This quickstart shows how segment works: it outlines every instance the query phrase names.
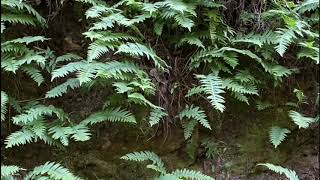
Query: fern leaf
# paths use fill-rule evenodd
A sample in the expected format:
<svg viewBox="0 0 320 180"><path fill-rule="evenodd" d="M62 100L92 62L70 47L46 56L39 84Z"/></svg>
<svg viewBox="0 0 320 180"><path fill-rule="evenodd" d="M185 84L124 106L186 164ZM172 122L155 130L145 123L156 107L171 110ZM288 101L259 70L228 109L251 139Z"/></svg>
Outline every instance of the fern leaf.
<svg viewBox="0 0 320 180"><path fill-rule="evenodd" d="M276 43L279 44L275 47L276 51L281 55L279 56L283 56L283 55L288 48L291 43L296 37L293 30L291 29L280 29L280 30L276 32L279 34L277 38Z"/></svg>
<svg viewBox="0 0 320 180"><path fill-rule="evenodd" d="M17 146L26 144L32 142L34 137L35 137L33 132L31 130L23 129L21 130L20 130L10 134L5 140L5 148L10 148L14 146Z"/></svg>
<svg viewBox="0 0 320 180"><path fill-rule="evenodd" d="M25 170L17 166L13 165L1 165L1 178L6 179L15 179L12 177L21 170Z"/></svg>
<svg viewBox="0 0 320 180"><path fill-rule="evenodd" d="M144 95L143 95L140 93L132 93L128 95L128 100L129 102L133 102L137 104L146 105L147 105L154 109L163 109L160 107L155 105L145 98Z"/></svg>
<svg viewBox="0 0 320 180"><path fill-rule="evenodd" d="M180 178L184 178L198 180L213 180L215 179L211 177L203 174L201 172L192 170L184 169L180 169L176 170L171 173L169 173Z"/></svg>
<svg viewBox="0 0 320 180"><path fill-rule="evenodd" d="M68 54L65 54L56 58L56 63L68 61L76 60L80 60L83 58L75 54L70 53L66 53Z"/></svg>
<svg viewBox="0 0 320 180"><path fill-rule="evenodd" d="M299 180L299 179L295 171L287 169L288 168L284 168L280 166L275 165L268 163L260 163L256 165L260 166L264 166L273 171L280 174L280 175L284 174L289 180Z"/></svg>
<svg viewBox="0 0 320 180"><path fill-rule="evenodd" d="M304 13L309 11L313 11L317 9L318 7L319 9L319 1L317 0L305 0L305 1L300 4L302 5L297 6L294 10L294 11L298 11L300 13Z"/></svg>
<svg viewBox="0 0 320 180"><path fill-rule="evenodd" d="M174 17L174 18L177 23L182 27L187 28L191 33L191 29L194 25L194 23L192 19L191 19L187 16L183 14L179 14Z"/></svg>
<svg viewBox="0 0 320 180"><path fill-rule="evenodd" d="M190 118L197 120L200 124L209 129L211 129L210 125L205 114L203 110L202 110L197 106L191 105L190 107L186 107L184 110L179 113L179 118L182 119L185 117Z"/></svg>
<svg viewBox="0 0 320 180"><path fill-rule="evenodd" d="M150 112L149 123L151 127L155 125L156 124L158 124L163 117L168 115L168 114L159 109L153 109L151 113Z"/></svg>
<svg viewBox="0 0 320 180"><path fill-rule="evenodd" d="M206 91L204 89L202 86L196 86L192 88L188 90L188 91L185 97L189 97L195 95L196 94L200 94Z"/></svg>
<svg viewBox="0 0 320 180"><path fill-rule="evenodd" d="M3 91L1 91L1 121L5 120L5 116L7 112L7 111L8 95Z"/></svg>
<svg viewBox="0 0 320 180"><path fill-rule="evenodd" d="M196 76L199 80L201 84L201 88L202 86L204 90L209 96L207 97L210 101L213 107L221 112L223 112L225 108L226 107L222 104L225 102L223 97L220 94L224 93L222 80L219 77L212 74L208 74L210 75L196 75Z"/></svg>
<svg viewBox="0 0 320 180"><path fill-rule="evenodd" d="M6 45L10 43L25 43L27 45L31 43L39 41L44 42L45 40L49 40L49 39L42 36L26 36L26 37L14 39L15 40L5 41L7 42L0 44L2 45Z"/></svg>
<svg viewBox="0 0 320 180"><path fill-rule="evenodd" d="M309 117L305 117L301 114L295 111L289 111L289 116L296 125L298 125L299 128L305 128L305 129L309 127L310 124L314 122L314 118Z"/></svg>
<svg viewBox="0 0 320 180"><path fill-rule="evenodd" d="M276 149L279 144L280 146L280 144L286 137L289 132L290 134L290 130L289 130L285 128L281 128L277 126L275 126L271 128L269 132L269 135L271 143L273 144Z"/></svg>
<svg viewBox="0 0 320 180"><path fill-rule="evenodd" d="M22 123L27 123L32 122L45 115L53 116L51 115L55 114L60 120L68 119L68 118L64 113L62 109L56 108L55 107L51 105L49 106L45 106L41 105L41 106L31 108L27 110L23 113L12 118L13 122L13 123L18 125Z"/></svg>
<svg viewBox="0 0 320 180"><path fill-rule="evenodd" d="M59 163L51 162L46 162L45 164L35 167L32 171L27 174L26 180L34 179L40 175L44 175L48 176L49 179L60 180L80 180L80 178L75 176L67 169L60 164Z"/></svg>
<svg viewBox="0 0 320 180"><path fill-rule="evenodd" d="M62 94L66 93L68 89L68 88L73 89L80 87L80 83L78 79L72 78L69 79L65 82L55 87L46 93L45 97L48 98L53 98L62 96Z"/></svg>
<svg viewBox="0 0 320 180"><path fill-rule="evenodd" d="M156 166L158 168L152 168L158 170L159 172L164 173L166 172L166 170L164 166L164 164L160 158L154 153L149 151L142 151L140 152L135 152L127 154L121 157L121 159L132 161L137 161L139 162L148 160L152 161L152 165Z"/></svg>
<svg viewBox="0 0 320 180"><path fill-rule="evenodd" d="M71 127L72 131L72 135L71 138L72 138L76 141L86 141L90 139L91 134L89 128L87 127L83 124L79 124L73 127Z"/></svg>
<svg viewBox="0 0 320 180"><path fill-rule="evenodd" d="M192 136L193 132L193 131L195 127L198 123L198 121L194 119L191 119L191 120L187 122L187 123L183 125L184 133L184 137L186 141L188 139Z"/></svg>
<svg viewBox="0 0 320 180"><path fill-rule="evenodd" d="M39 86L44 82L44 79L41 73L40 73L41 71L37 69L32 66L25 66L20 69L23 71L31 77L34 81L38 83L38 87Z"/></svg>
<svg viewBox="0 0 320 180"><path fill-rule="evenodd" d="M80 123L85 125L90 124L92 124L91 125L102 122L106 121L115 122L121 122L132 123L136 123L135 117L129 112L124 110L122 110L119 108L108 108L102 112L98 112L91 115Z"/></svg>
<svg viewBox="0 0 320 180"><path fill-rule="evenodd" d="M123 44L118 47L118 51L115 52L118 53L126 53L131 55L132 56L143 56L143 55L147 56L148 60L150 57L154 62L156 67L160 70L165 70L168 66L165 61L158 57L152 49L145 46L141 44L137 43L125 43L127 44Z"/></svg>

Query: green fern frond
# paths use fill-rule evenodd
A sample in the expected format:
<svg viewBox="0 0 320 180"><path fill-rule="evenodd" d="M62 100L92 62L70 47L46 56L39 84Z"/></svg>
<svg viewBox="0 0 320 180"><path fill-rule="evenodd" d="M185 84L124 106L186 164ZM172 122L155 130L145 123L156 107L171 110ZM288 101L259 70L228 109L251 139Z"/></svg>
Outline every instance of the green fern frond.
<svg viewBox="0 0 320 180"><path fill-rule="evenodd" d="M60 164L59 163L51 162L46 162L45 164L35 167L32 171L27 174L26 179L26 180L37 179L37 177L45 175L46 176L50 179L57 180L81 180L81 178L77 177L74 175L67 169Z"/></svg>
<svg viewBox="0 0 320 180"><path fill-rule="evenodd" d="M170 173L171 174L178 177L179 178L184 178L198 180L213 180L215 179L211 177L203 174L201 172L192 170L184 169L179 169L177 170L176 170Z"/></svg>
<svg viewBox="0 0 320 180"><path fill-rule="evenodd" d="M177 45L178 47L185 43L187 43L191 45L195 45L199 47L204 49L205 48L203 44L199 38L193 35L185 37L184 37L181 39L180 40Z"/></svg>
<svg viewBox="0 0 320 180"><path fill-rule="evenodd" d="M3 33L6 28L3 22L1 22L1 33Z"/></svg>
<svg viewBox="0 0 320 180"><path fill-rule="evenodd" d="M2 178L5 179L14 179L13 176L17 174L20 170L26 170L24 169L23 169L17 166L13 165L1 165L1 180Z"/></svg>
<svg viewBox="0 0 320 180"><path fill-rule="evenodd" d="M225 108L226 107L222 104L225 102L223 97L220 94L224 93L223 86L223 81L218 76L211 74L207 75L196 75L196 78L198 78L205 92L208 96L207 98L209 99L213 107L221 112L223 112Z"/></svg>
<svg viewBox="0 0 320 180"><path fill-rule="evenodd" d="M299 179L295 171L287 169L288 168L284 168L280 166L275 165L268 163L260 163L256 165L260 166L264 166L273 171L280 174L280 175L284 174L289 180L299 180Z"/></svg>
<svg viewBox="0 0 320 180"><path fill-rule="evenodd" d="M149 121L149 123L151 127L154 126L154 125L159 123L161 119L165 116L168 116L168 114L164 112L160 109L153 109L150 114Z"/></svg>
<svg viewBox="0 0 320 180"><path fill-rule="evenodd" d="M192 88L188 90L188 91L185 97L189 97L195 95L196 94L200 94L206 91L204 89L202 86L196 86Z"/></svg>
<svg viewBox="0 0 320 180"><path fill-rule="evenodd" d="M78 124L78 125L71 127L72 134L71 138L72 138L76 141L86 141L90 139L91 134L89 128L83 124Z"/></svg>
<svg viewBox="0 0 320 180"><path fill-rule="evenodd" d="M4 13L6 14L1 14L1 22L8 22L14 24L18 24L29 25L36 26L35 19L31 16L23 14L14 14Z"/></svg>
<svg viewBox="0 0 320 180"><path fill-rule="evenodd" d="M194 119L191 119L191 120L187 122L184 124L183 123L184 137L186 141L188 139L192 136L193 132L194 129L198 123L198 121Z"/></svg>
<svg viewBox="0 0 320 180"><path fill-rule="evenodd" d="M137 161L139 162L148 160L152 161L152 166L148 165L147 167L149 167L160 172L161 173L166 173L166 168L165 170L164 164L160 158L154 153L149 151L142 151L140 152L135 152L127 154L121 157L121 159L132 161Z"/></svg>
<svg viewBox="0 0 320 180"><path fill-rule="evenodd" d="M89 62L91 62L96 59L97 59L103 55L104 54L110 51L110 50L114 50L114 44L109 42L105 42L100 40L97 40L95 41L89 45L88 50L89 48L87 57Z"/></svg>
<svg viewBox="0 0 320 180"><path fill-rule="evenodd" d="M289 132L290 134L290 130L289 130L285 128L281 128L277 126L275 126L270 129L269 134L270 141L274 146L276 149L279 144L280 146L280 144L286 137Z"/></svg>
<svg viewBox="0 0 320 180"><path fill-rule="evenodd" d="M140 93L135 93L137 92L128 94L128 101L130 102L134 102L134 103L147 106L147 105L154 109L163 109L160 107L155 105L144 97L145 96Z"/></svg>
<svg viewBox="0 0 320 180"><path fill-rule="evenodd" d="M23 71L31 77L34 81L38 83L38 87L39 86L44 82L44 78L41 73L41 71L32 66L25 66L20 69Z"/></svg>
<svg viewBox="0 0 320 180"><path fill-rule="evenodd" d="M276 51L281 55L279 56L283 56L283 55L288 48L289 46L293 41L296 37L296 36L293 30L291 29L280 29L279 31L275 31L278 33L277 40L276 39L277 46L275 47Z"/></svg>
<svg viewBox="0 0 320 180"><path fill-rule="evenodd" d="M264 110L268 108L273 106L270 102L266 101L264 102L260 101L256 101L256 106L257 110L262 111L260 110Z"/></svg>
<svg viewBox="0 0 320 180"><path fill-rule="evenodd" d="M71 53L66 53L68 54L65 54L61 56L57 57L55 61L57 62L55 63L66 62L76 60L80 60L83 58L75 54Z"/></svg>
<svg viewBox="0 0 320 180"><path fill-rule="evenodd" d="M56 78L64 77L71 73L75 72L79 70L84 67L87 63L84 61L80 61L78 62L72 62L63 66L60 68L53 70L51 80L52 81Z"/></svg>
<svg viewBox="0 0 320 180"><path fill-rule="evenodd" d="M9 97L8 96L4 91L1 91L1 121L5 120L5 116L7 112L7 105Z"/></svg>
<svg viewBox="0 0 320 180"><path fill-rule="evenodd" d="M223 88L225 88L231 90L233 92L244 94L258 95L258 91L256 87L254 85L250 84L243 85L231 79L224 79L222 83Z"/></svg>
<svg viewBox="0 0 320 180"><path fill-rule="evenodd" d="M128 111L120 109L121 108L107 108L102 112L98 112L91 115L80 123L85 125L88 124L94 125L92 124L94 124L106 121L115 122L121 122L132 123L136 123L135 117Z"/></svg>
<svg viewBox="0 0 320 180"><path fill-rule="evenodd" d="M102 17L100 16L104 13L112 13L116 11L117 9L109 7L107 7L101 4L97 4L99 5L95 5L88 9L85 14L87 19L91 18L95 18Z"/></svg>
<svg viewBox="0 0 320 180"><path fill-rule="evenodd" d="M293 10L296 11L297 11L302 14L303 13L310 11L313 11L317 9L318 7L319 9L319 1L317 0L306 0L303 2Z"/></svg>
<svg viewBox="0 0 320 180"><path fill-rule="evenodd" d="M194 23L192 19L189 18L191 17L184 15L186 14L182 14L181 13L177 14L174 18L175 20L181 27L186 28L191 32L191 29L194 25Z"/></svg>
<svg viewBox="0 0 320 180"><path fill-rule="evenodd" d="M69 141L68 137L72 134L72 131L70 127L63 127L59 125L58 126L54 126L50 128L49 129L48 131L52 138L56 140L58 140L63 144L61 145L67 146L69 145Z"/></svg>
<svg viewBox="0 0 320 180"><path fill-rule="evenodd" d="M237 42L245 43L249 43L260 46L261 47L262 45L275 44L277 39L277 34L272 31L267 31L262 34L258 34L252 33L245 35L241 35L236 37L232 42L239 43Z"/></svg>
<svg viewBox="0 0 320 180"><path fill-rule="evenodd" d="M296 125L298 125L299 128L307 128L311 125L310 124L314 122L314 118L309 117L305 117L301 114L295 111L291 111L293 110L289 111L289 116Z"/></svg>
<svg viewBox="0 0 320 180"><path fill-rule="evenodd" d="M186 118L193 119L197 120L200 124L209 129L211 129L211 128L204 111L200 109L200 107L192 105L190 107L186 107L184 110L179 113L179 118L182 119L186 117Z"/></svg>
<svg viewBox="0 0 320 180"><path fill-rule="evenodd" d="M25 129L20 130L10 134L5 140L5 148L10 148L14 146L17 146L33 142L34 141L33 138L35 137L34 133L30 130L23 128Z"/></svg>
<svg viewBox="0 0 320 180"><path fill-rule="evenodd" d="M50 105L51 106L47 106L39 105L41 106L31 108L27 110L23 113L12 118L13 122L13 123L18 125L22 123L28 123L33 121L45 115L52 116L54 113L59 119L64 120L69 118L65 115L65 114L62 109L56 108L54 106Z"/></svg>
<svg viewBox="0 0 320 180"><path fill-rule="evenodd" d="M12 43L25 43L27 45L31 43L39 41L44 42L45 40L49 40L49 38L46 38L42 36L24 36L26 37L14 39L9 41L7 41L1 44L2 45L6 45Z"/></svg>
<svg viewBox="0 0 320 180"><path fill-rule="evenodd" d="M80 87L80 83L78 79L72 78L69 79L65 82L55 87L46 93L45 97L48 98L54 98L59 97L66 93L68 89L68 88L73 89Z"/></svg>
<svg viewBox="0 0 320 180"><path fill-rule="evenodd" d="M137 43L125 43L127 44L123 44L118 47L118 51L115 52L118 53L126 53L131 55L132 56L147 56L148 60L150 57L154 62L156 67L160 70L165 70L168 66L165 61L158 57L152 49L145 46L141 44Z"/></svg>

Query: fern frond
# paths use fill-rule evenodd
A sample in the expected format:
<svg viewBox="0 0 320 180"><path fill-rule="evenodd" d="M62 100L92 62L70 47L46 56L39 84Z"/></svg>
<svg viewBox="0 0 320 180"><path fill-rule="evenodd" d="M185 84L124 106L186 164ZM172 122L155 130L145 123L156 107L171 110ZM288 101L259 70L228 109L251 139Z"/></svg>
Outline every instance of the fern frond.
<svg viewBox="0 0 320 180"><path fill-rule="evenodd" d="M47 106L39 105L41 106L31 108L27 110L23 113L12 118L13 122L13 123L18 125L22 123L28 123L33 121L45 115L52 116L54 113L60 120L68 119L68 118L65 114L62 109L56 108L54 106L50 105L51 106Z"/></svg>
<svg viewBox="0 0 320 180"><path fill-rule="evenodd" d="M168 114L164 112L160 109L153 109L150 114L149 121L149 123L151 127L154 126L154 125L159 123L161 119L165 116L168 116Z"/></svg>
<svg viewBox="0 0 320 180"><path fill-rule="evenodd" d="M268 108L273 106L270 102L266 101L264 102L260 101L256 101L256 106L257 110L262 111L260 110L264 110Z"/></svg>
<svg viewBox="0 0 320 180"><path fill-rule="evenodd" d="M190 119L194 119L198 121L200 124L209 129L211 129L210 125L207 119L207 117L204 112L204 111L200 109L200 107L192 105L190 107L186 107L184 110L179 113L179 118L182 119L185 117Z"/></svg>
<svg viewBox="0 0 320 180"><path fill-rule="evenodd" d="M181 13L177 14L174 18L177 23L182 27L187 28L191 33L191 29L194 25L194 23L192 19L189 18L191 17L184 15L186 14L182 14Z"/></svg>
<svg viewBox="0 0 320 180"><path fill-rule="evenodd" d="M71 73L75 72L79 70L87 64L85 61L81 61L77 62L72 62L63 66L60 68L53 70L51 80L52 81L56 78L64 77Z"/></svg>
<svg viewBox="0 0 320 180"><path fill-rule="evenodd" d="M7 107L8 99L9 99L7 94L3 91L1 91L1 121L5 120L5 116L7 112Z"/></svg>
<svg viewBox="0 0 320 180"><path fill-rule="evenodd" d="M55 87L46 93L45 97L48 98L52 98L59 97L66 93L68 89L68 88L73 89L80 87L80 83L78 79L72 78L69 79L65 82Z"/></svg>
<svg viewBox="0 0 320 180"><path fill-rule="evenodd" d="M35 137L33 132L30 130L23 128L25 129L20 130L10 134L5 140L5 148L10 148L14 146L26 144L32 142L33 142L33 138Z"/></svg>
<svg viewBox="0 0 320 180"><path fill-rule="evenodd" d="M288 48L289 46L293 41L296 37L294 31L291 29L280 29L280 30L276 32L279 34L276 41L277 45L275 48L276 50L280 55L280 56L284 56L283 55Z"/></svg>
<svg viewBox="0 0 320 180"><path fill-rule="evenodd" d="M69 61L76 60L80 60L83 58L75 54L71 53L66 53L68 54L65 54L56 58L56 63L68 61L67 62Z"/></svg>
<svg viewBox="0 0 320 180"><path fill-rule="evenodd" d="M196 86L192 88L188 90L188 91L185 97L189 97L195 95L196 94L200 94L206 91L204 89L202 86Z"/></svg>
<svg viewBox="0 0 320 180"><path fill-rule="evenodd" d="M262 34L258 34L250 33L251 34L237 36L232 42L239 43L237 42L245 43L249 43L260 46L261 47L262 45L275 44L277 39L277 34L272 31L267 31Z"/></svg>
<svg viewBox="0 0 320 180"><path fill-rule="evenodd" d="M88 124L94 125L92 124L94 124L106 121L115 122L121 122L132 123L136 123L135 117L128 111L120 109L121 108L108 108L102 112L98 112L91 115L80 123L85 125Z"/></svg>
<svg viewBox="0 0 320 180"><path fill-rule="evenodd" d="M164 164L160 158L154 153L149 151L142 151L140 152L135 152L127 154L121 157L121 159L132 161L137 161L139 162L148 160L152 161L152 166L148 165L147 167L149 167L158 171L163 174L166 173L166 168L165 170ZM151 167L154 166L156 167Z"/></svg>
<svg viewBox="0 0 320 180"><path fill-rule="evenodd" d="M17 166L13 165L1 165L1 178L6 179L15 179L12 177L21 170L25 170Z"/></svg>
<svg viewBox="0 0 320 180"><path fill-rule="evenodd" d="M123 44L118 47L118 51L115 52L118 53L126 53L131 55L132 56L147 56L148 60L150 57L154 62L156 67L160 70L165 70L168 66L165 61L160 58L156 54L152 49L147 47L144 45L137 43L125 43L127 44Z"/></svg>
<svg viewBox="0 0 320 180"><path fill-rule="evenodd" d="M25 43L27 45L31 43L39 41L44 42L45 40L49 40L49 38L46 38L42 36L24 36L26 37L14 39L9 41L7 41L1 44L2 45L6 45L12 43Z"/></svg>
<svg viewBox="0 0 320 180"><path fill-rule="evenodd" d="M8 22L13 24L17 24L20 23L18 24L29 25L36 26L35 19L31 16L23 14L15 14L3 13L5 14L1 14L1 22Z"/></svg>
<svg viewBox="0 0 320 180"><path fill-rule="evenodd" d="M20 69L23 71L28 75L36 82L38 83L38 87L39 86L44 82L44 78L41 73L41 71L32 66L24 66Z"/></svg>
<svg viewBox="0 0 320 180"><path fill-rule="evenodd" d="M289 130L285 128L281 128L277 126L275 126L270 129L269 134L270 141L274 146L276 149L279 144L280 146L280 144L286 137L289 132L290 134L290 130Z"/></svg>
<svg viewBox="0 0 320 180"><path fill-rule="evenodd" d="M192 170L184 169L179 169L177 170L176 170L170 173L171 174L178 177L179 178L184 178L198 180L213 180L215 179L211 177L203 174L201 172Z"/></svg>
<svg viewBox="0 0 320 180"><path fill-rule="evenodd" d="M56 126L50 127L48 131L52 138L56 140L58 140L63 144L61 145L67 146L69 145L69 141L68 137L72 134L72 129L69 127L63 127L59 125Z"/></svg>
<svg viewBox="0 0 320 180"><path fill-rule="evenodd" d="M81 178L77 177L74 175L67 169L60 164L59 163L51 162L46 162L45 164L35 167L32 171L27 174L26 180L35 179L40 175L44 175L48 176L49 179L60 180L81 180Z"/></svg>
<svg viewBox="0 0 320 180"><path fill-rule="evenodd" d="M301 114L295 111L291 111L293 110L289 111L289 116L296 125L298 125L299 128L308 128L310 124L314 122L314 118L309 117L305 117Z"/></svg>
<svg viewBox="0 0 320 180"><path fill-rule="evenodd" d="M145 96L140 93L137 93L136 92L128 94L128 101L130 102L134 102L134 103L147 106L147 105L154 109L163 109L160 107L155 105L144 97Z"/></svg>
<svg viewBox="0 0 320 180"><path fill-rule="evenodd" d="M114 44L109 42L105 42L100 40L97 40L95 41L89 45L88 50L89 48L87 57L89 62L91 62L96 59L97 59L103 55L104 54L108 52L110 51L108 50L114 50Z"/></svg>
<svg viewBox="0 0 320 180"><path fill-rule="evenodd" d="M295 171L287 169L288 168L284 168L280 166L275 165L268 163L260 163L256 165L260 166L264 166L273 171L280 174L280 175L284 174L289 180L299 180L299 179Z"/></svg>
<svg viewBox="0 0 320 180"><path fill-rule="evenodd" d="M208 74L210 75L196 75L196 78L198 78L206 94L210 96L206 97L209 99L213 107L221 112L223 112L225 108L226 107L222 104L225 102L223 97L220 94L224 93L223 87L223 83L220 77L216 76L212 74Z"/></svg>
<svg viewBox="0 0 320 180"><path fill-rule="evenodd" d="M194 119L189 120L191 121L186 122L183 126L184 132L184 137L186 141L188 139L192 136L193 132L193 131L195 127L198 123L198 121Z"/></svg>
<svg viewBox="0 0 320 180"><path fill-rule="evenodd" d="M302 14L303 13L310 11L313 11L317 9L318 7L319 9L319 1L315 0L305 0L305 1L301 3L302 4L298 6L293 10L296 11L297 11Z"/></svg>
<svg viewBox="0 0 320 180"><path fill-rule="evenodd" d="M71 138L72 138L76 141L86 141L90 139L91 134L89 128L83 124L78 124L78 125L71 127L72 134Z"/></svg>

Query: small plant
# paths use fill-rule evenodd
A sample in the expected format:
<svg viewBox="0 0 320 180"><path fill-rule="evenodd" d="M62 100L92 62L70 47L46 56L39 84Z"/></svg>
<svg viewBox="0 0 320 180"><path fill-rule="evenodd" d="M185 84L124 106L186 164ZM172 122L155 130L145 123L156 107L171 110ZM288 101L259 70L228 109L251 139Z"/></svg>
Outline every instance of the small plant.
<svg viewBox="0 0 320 180"><path fill-rule="evenodd" d="M157 180L174 180L185 179L206 180L213 180L213 178L209 176L205 175L198 171L191 170L185 169L178 169L171 172L167 172L163 162L162 161L155 153L148 151L143 151L139 152L135 152L127 154L121 157L121 159L132 161L138 161L136 162L146 161L148 160L152 162L152 164L147 165L147 169L148 168L152 169L160 173L160 175L154 179Z"/></svg>

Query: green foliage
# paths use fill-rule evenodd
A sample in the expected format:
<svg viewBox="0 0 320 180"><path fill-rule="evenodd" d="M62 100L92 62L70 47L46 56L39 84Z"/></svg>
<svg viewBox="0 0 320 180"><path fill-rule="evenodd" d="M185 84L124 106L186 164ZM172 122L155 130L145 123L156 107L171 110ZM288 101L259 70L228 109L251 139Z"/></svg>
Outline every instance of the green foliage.
<svg viewBox="0 0 320 180"><path fill-rule="evenodd" d="M1 121L5 120L5 116L7 111L8 95L3 91L1 91Z"/></svg>
<svg viewBox="0 0 320 180"><path fill-rule="evenodd" d="M192 120L188 122L187 122L185 126L184 127L184 134L186 140L192 136L192 131L193 131L196 124L199 123L203 126L209 129L211 129L211 127L203 110L202 110L197 106L192 105L189 107L187 106L184 110L179 113L179 117L182 121L183 118L187 118Z"/></svg>
<svg viewBox="0 0 320 180"><path fill-rule="evenodd" d="M163 117L168 115L168 114L164 112L160 109L153 109L151 113L150 112L149 122L150 126L155 126L153 125L158 124Z"/></svg>
<svg viewBox="0 0 320 180"><path fill-rule="evenodd" d="M160 158L154 153L149 151L143 151L139 152L135 152L127 154L126 155L121 157L121 159L140 162L148 160L152 161L152 164L147 165L147 168L149 168L161 173L162 174L154 179L157 180L162 180L177 179L177 180L182 178L183 179L205 180L213 180L213 178L209 176L205 175L198 171L191 170L185 169L179 169L175 170L170 173L167 173L164 164Z"/></svg>
<svg viewBox="0 0 320 180"><path fill-rule="evenodd" d="M286 138L287 134L291 133L289 132L291 131L285 128L281 128L277 126L275 126L271 128L269 132L269 137L271 142L274 146L276 149L278 145L280 145L281 142Z"/></svg>
<svg viewBox="0 0 320 180"><path fill-rule="evenodd" d="M224 93L222 80L218 76L211 74L207 75L196 75L196 78L198 78L200 82L204 92L209 96L207 97L210 101L210 102L213 107L221 112L223 112L225 108L224 104L225 100L224 99L220 94Z"/></svg>
<svg viewBox="0 0 320 180"><path fill-rule="evenodd" d="M310 117L305 117L301 114L295 111L289 111L289 116L296 125L300 128L307 128L309 127L311 123L315 122L315 119Z"/></svg>
<svg viewBox="0 0 320 180"><path fill-rule="evenodd" d="M121 122L132 123L136 123L135 117L128 111L120 109L121 108L110 108L106 109L102 112L98 112L91 115L80 123L85 125L89 124L94 124L106 121L115 122Z"/></svg>
<svg viewBox="0 0 320 180"><path fill-rule="evenodd" d="M81 178L74 176L68 169L64 168L61 164L53 162L47 162L44 164L36 167L30 172L29 172L25 178L25 180L34 179L38 179L43 178L57 180L81 180Z"/></svg>
<svg viewBox="0 0 320 180"><path fill-rule="evenodd" d="M280 175L284 174L289 180L299 180L299 179L295 171L287 169L288 168L284 168L280 166L275 165L268 163L261 163L257 165L260 166L264 166L273 171L280 174Z"/></svg>
<svg viewBox="0 0 320 180"><path fill-rule="evenodd" d="M21 170L25 170L17 166L13 165L1 165L1 179L14 179L14 175L15 175Z"/></svg>

